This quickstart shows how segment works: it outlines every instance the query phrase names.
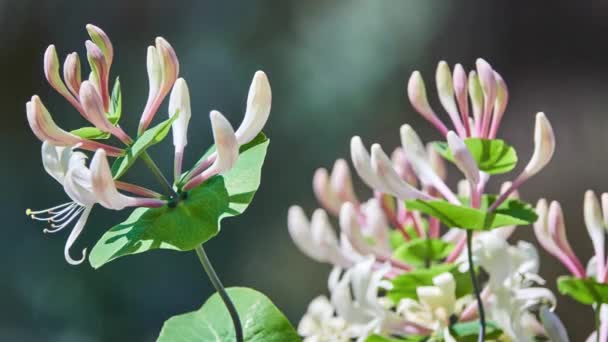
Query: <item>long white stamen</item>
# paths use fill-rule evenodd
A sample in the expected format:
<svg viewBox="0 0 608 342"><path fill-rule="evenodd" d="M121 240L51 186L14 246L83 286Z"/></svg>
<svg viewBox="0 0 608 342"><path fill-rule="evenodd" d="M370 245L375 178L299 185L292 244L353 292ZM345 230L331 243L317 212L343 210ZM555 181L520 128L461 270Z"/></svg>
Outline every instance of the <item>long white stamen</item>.
<svg viewBox="0 0 608 342"><path fill-rule="evenodd" d="M71 201L47 209L35 211L30 210L32 209L27 209L26 211L26 215L38 214L45 213L49 213L53 211L54 210L65 207L74 203Z"/></svg>
<svg viewBox="0 0 608 342"><path fill-rule="evenodd" d="M68 206L56 212L52 210L43 211L39 211L38 214L31 214L30 217L31 218L35 220L42 221L50 222L60 220L62 215L67 212L70 212L78 206L75 202L71 202ZM47 214L47 216L40 216L40 212L41 213Z"/></svg>
<svg viewBox="0 0 608 342"><path fill-rule="evenodd" d="M84 207L78 207L64 222L58 225L56 224L51 224L50 228L46 228L42 231L45 233L55 233L62 230L64 228L68 225L77 217L81 214L84 209Z"/></svg>

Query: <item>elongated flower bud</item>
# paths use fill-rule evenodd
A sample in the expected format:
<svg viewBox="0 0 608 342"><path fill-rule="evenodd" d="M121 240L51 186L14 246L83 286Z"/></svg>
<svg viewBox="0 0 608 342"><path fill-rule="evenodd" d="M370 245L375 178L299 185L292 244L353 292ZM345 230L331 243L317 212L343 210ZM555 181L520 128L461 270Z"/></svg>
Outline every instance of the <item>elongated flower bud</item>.
<svg viewBox="0 0 608 342"><path fill-rule="evenodd" d="M533 154L529 162L522 173L522 177L528 178L534 175L544 168L551 159L555 149L555 137L550 123L543 112L539 112L536 116L535 130L534 135L534 142L535 146Z"/></svg>
<svg viewBox="0 0 608 342"><path fill-rule="evenodd" d="M101 49L91 41L87 40L85 44L87 51L87 56L92 72L95 76L95 81L97 81L97 88L99 91L100 98L102 99L103 107L104 111L107 111L109 107L109 88L108 84L109 80L109 67Z"/></svg>
<svg viewBox="0 0 608 342"><path fill-rule="evenodd" d="M319 262L326 262L324 255L324 251L318 249L313 240L310 228L310 223L302 208L298 206L293 206L289 208L288 215L288 231L293 241L301 252L302 252L311 258Z"/></svg>
<svg viewBox="0 0 608 342"><path fill-rule="evenodd" d="M415 187L418 185L418 179L409 161L406 156L402 147L397 147L391 155L391 160L396 170L400 177L408 183Z"/></svg>
<svg viewBox="0 0 608 342"><path fill-rule="evenodd" d="M552 201L549 207L548 216L548 222L549 232L552 238L560 249L571 258L575 258L575 255L572 249L567 237L566 232L565 222L562 209L560 204L556 201Z"/></svg>
<svg viewBox="0 0 608 342"><path fill-rule="evenodd" d="M109 121L105 113L102 100L95 87L88 81L84 81L80 88L80 99L88 120L97 128L105 132L111 132L114 127Z"/></svg>
<svg viewBox="0 0 608 342"><path fill-rule="evenodd" d="M453 86L456 99L460 111L462 122L466 129L469 125L469 120L468 89L468 83L467 76L461 64L456 64L454 68L453 75ZM467 131L471 129L467 128Z"/></svg>
<svg viewBox="0 0 608 342"><path fill-rule="evenodd" d="M350 170L347 163L344 159L338 159L334 164L331 174L330 181L330 185L332 190L342 202L349 202L353 203L358 204L359 202L354 192Z"/></svg>
<svg viewBox="0 0 608 342"><path fill-rule="evenodd" d="M432 168L439 177L444 181L447 177L447 171L445 162L443 158L431 144L427 144L426 148L429 161Z"/></svg>
<svg viewBox="0 0 608 342"><path fill-rule="evenodd" d="M63 69L64 77L67 86L74 96L78 97L80 89L81 82L81 67L80 60L77 53L75 52L68 55L65 60Z"/></svg>
<svg viewBox="0 0 608 342"><path fill-rule="evenodd" d="M373 253L371 245L367 243L364 236L362 235L361 228L358 222L356 211L352 203L346 202L341 206L339 220L341 231L344 232L352 245L358 253L365 255Z"/></svg>
<svg viewBox="0 0 608 342"><path fill-rule="evenodd" d="M112 43L106 33L98 27L91 24L87 24L86 28L92 41L100 48L104 56L107 66L110 67L112 63L114 54Z"/></svg>
<svg viewBox="0 0 608 342"><path fill-rule="evenodd" d="M475 123L477 131L479 124L481 125L483 110L483 101L484 97L482 88L478 74L474 71L470 71L468 79L468 88L469 96L471 101L471 105L473 113L473 119ZM478 135L482 132L477 132Z"/></svg>
<svg viewBox="0 0 608 342"><path fill-rule="evenodd" d="M450 130L447 135L447 141L453 156L454 162L456 165L469 181L471 184L476 185L479 183L479 169L476 162L464 142L457 134Z"/></svg>
<svg viewBox="0 0 608 342"><path fill-rule="evenodd" d="M351 138L351 158L355 169L360 178L371 188L382 192L382 186L380 182L371 167L371 161L370 156L361 139L358 135Z"/></svg>
<svg viewBox="0 0 608 342"><path fill-rule="evenodd" d="M393 167L391 162L378 143L371 146L371 162L372 168L377 178L382 184L383 192L391 194L402 200L421 198L428 200L429 196L421 192L401 179Z"/></svg>
<svg viewBox="0 0 608 342"><path fill-rule="evenodd" d="M453 81L450 69L447 63L441 60L438 65L436 73L436 81L437 89L440 101L446 111L450 117L458 134L464 137L466 134L464 127L459 114L456 102L454 98L454 94Z"/></svg>
<svg viewBox="0 0 608 342"><path fill-rule="evenodd" d="M268 119L270 113L272 96L269 82L266 74L262 71L257 71L254 75L248 94L246 111L242 122L236 132L237 140L240 145L246 144L257 136L257 134L261 131Z"/></svg>
<svg viewBox="0 0 608 342"><path fill-rule="evenodd" d="M476 61L477 72L479 76L479 80L482 88L484 99L484 111L483 115L484 133L490 121L490 117L492 114L492 109L494 105L496 98L496 93L497 83L494 75L494 71L489 63L479 57Z"/></svg>
<svg viewBox="0 0 608 342"><path fill-rule="evenodd" d="M56 146L73 146L81 142L82 139L64 130L57 126L46 108L41 101L39 97L35 95L31 99L31 101L26 103L26 109L28 122L34 134L42 141L47 141Z"/></svg>
<svg viewBox="0 0 608 342"><path fill-rule="evenodd" d="M188 126L191 116L191 110L189 90L186 82L183 78L179 78L175 83L170 96L169 105L169 118L178 113L178 117L172 124L173 141L176 151L183 152L184 148L187 144L187 134Z"/></svg>
<svg viewBox="0 0 608 342"><path fill-rule="evenodd" d="M149 46L147 52L147 61L146 66L148 75L149 83L149 93L145 111L146 112L148 108L153 102L156 98L160 90L162 79L161 63L160 62L157 50L154 46Z"/></svg>
<svg viewBox="0 0 608 342"><path fill-rule="evenodd" d="M340 210L341 202L332 189L330 182L330 178L328 172L325 168L320 168L315 171L313 178L313 190L317 199L322 206L331 213L337 216Z"/></svg>
<svg viewBox="0 0 608 342"><path fill-rule="evenodd" d="M584 204L584 219L587 231L593 243L596 259L598 260L597 265L597 276L599 280L604 274L604 263L601 261L606 259L604 257L605 253L604 249L605 239L604 224L600 204L597 197L593 191L589 190L585 193Z"/></svg>
<svg viewBox="0 0 608 342"><path fill-rule="evenodd" d="M218 111L211 111L210 116L214 139L217 150L217 157L210 169L214 169L216 174L221 174L231 169L237 161L239 153L238 145L234 131L228 120Z"/></svg>
<svg viewBox="0 0 608 342"><path fill-rule="evenodd" d="M47 80L52 87L58 92L64 96L70 96L70 95L66 87L61 78L59 71L60 64L59 63L59 59L54 45L49 45L44 55L44 72Z"/></svg>
<svg viewBox="0 0 608 342"><path fill-rule="evenodd" d="M502 77L495 71L494 75L497 85L496 97L490 133L489 138L495 138L502 118L505 112L507 105L509 97L508 89L506 83Z"/></svg>
<svg viewBox="0 0 608 342"><path fill-rule="evenodd" d="M434 125L443 134L447 134L447 129L443 123L438 119L435 113L430 106L428 102L425 85L420 72L414 71L411 76L408 83L408 96L411 104L422 116Z"/></svg>

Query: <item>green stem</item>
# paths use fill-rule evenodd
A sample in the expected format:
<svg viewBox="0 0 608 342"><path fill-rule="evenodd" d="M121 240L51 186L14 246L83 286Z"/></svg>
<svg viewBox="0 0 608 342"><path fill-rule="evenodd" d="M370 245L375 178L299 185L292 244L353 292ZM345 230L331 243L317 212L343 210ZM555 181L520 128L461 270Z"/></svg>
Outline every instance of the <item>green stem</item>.
<svg viewBox="0 0 608 342"><path fill-rule="evenodd" d="M230 315L233 322L235 332L236 340L238 342L244 342L242 328L238 314L235 307L222 284L213 267L207 255L206 254L202 245L198 245L195 249L201 263L210 280L223 301Z"/></svg>
<svg viewBox="0 0 608 342"><path fill-rule="evenodd" d="M162 172L151 158L147 152L143 152L141 155L141 158L152 172L160 184L170 193L172 197L176 198L177 194L167 179Z"/></svg>
<svg viewBox="0 0 608 342"><path fill-rule="evenodd" d="M596 342L600 342L600 330L601 326L600 321L600 312L601 307L598 303L594 306L594 310L595 314L594 313L595 318L594 323L595 321L596 341Z"/></svg>
<svg viewBox="0 0 608 342"><path fill-rule="evenodd" d="M472 254L472 243L473 231L467 229L467 254L469 266L469 271L472 283L477 301L478 310L480 321L480 329L478 341L483 342L485 337L486 323L485 318L485 314L483 305L480 293L480 289L475 272Z"/></svg>

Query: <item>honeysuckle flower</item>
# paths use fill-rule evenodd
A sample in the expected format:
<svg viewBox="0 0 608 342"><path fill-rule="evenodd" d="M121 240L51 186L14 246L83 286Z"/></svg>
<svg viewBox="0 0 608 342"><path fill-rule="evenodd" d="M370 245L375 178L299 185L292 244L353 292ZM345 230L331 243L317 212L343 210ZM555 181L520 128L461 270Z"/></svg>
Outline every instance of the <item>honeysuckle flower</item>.
<svg viewBox="0 0 608 342"><path fill-rule="evenodd" d="M565 327L559 318L556 313L546 306L542 306L539 312L539 315L545 331L550 340L554 342L568 342L570 341Z"/></svg>
<svg viewBox="0 0 608 342"><path fill-rule="evenodd" d="M425 85L420 72L414 70L409 80L407 89L409 99L415 109L427 120L432 124L443 134L447 134L448 129L445 125L437 116L430 106L428 102Z"/></svg>
<svg viewBox="0 0 608 342"><path fill-rule="evenodd" d="M326 168L320 168L316 170L313 179L313 189L318 201L322 204L325 209L335 215L338 214L343 203L350 202L358 206L359 202L355 194L349 169L346 161L342 159L337 159L334 165L330 175Z"/></svg>
<svg viewBox="0 0 608 342"><path fill-rule="evenodd" d="M162 102L171 89L179 74L179 62L175 52L171 45L162 37L157 37L155 41L155 46L148 47L147 60L147 69L149 80L149 93L147 102L142 114L138 130L140 134L147 129Z"/></svg>
<svg viewBox="0 0 608 342"><path fill-rule="evenodd" d="M176 180L181 176L182 170L182 165L184 150L187 144L187 132L191 114L190 97L188 87L186 82L183 78L179 78L175 83L171 92L169 102L169 118L175 115L179 115L172 124L173 144L175 149L174 166L174 176Z"/></svg>
<svg viewBox="0 0 608 342"><path fill-rule="evenodd" d="M90 81L84 81L80 86L79 98L87 117L87 118L94 126L103 131L114 135L122 141L129 144L131 141L130 137L119 127L112 124L107 117L102 98Z"/></svg>
<svg viewBox="0 0 608 342"><path fill-rule="evenodd" d="M84 43L87 51L87 58L93 74L95 75L94 80L89 80L94 83L95 89L99 92L102 103L102 107L104 112L109 109L110 96L109 91L109 78L110 68L104 55L102 50L94 43L89 40Z"/></svg>
<svg viewBox="0 0 608 342"><path fill-rule="evenodd" d="M492 231L478 235L475 240L473 252L477 264L489 273L487 304L489 318L498 324L506 335L518 342L533 341L537 333L534 329L534 318L528 311L541 304L548 304L551 308L555 307L556 300L552 292L546 288L533 286L535 284L542 284L543 280L538 276L539 258L536 249L532 244L521 241L515 246L509 245L500 235Z"/></svg>
<svg viewBox="0 0 608 342"><path fill-rule="evenodd" d="M82 82L81 77L81 67L80 60L77 53L75 52L68 55L64 63L63 71L64 79L66 83L67 88L69 89L73 96L79 96L80 86Z"/></svg>
<svg viewBox="0 0 608 342"><path fill-rule="evenodd" d="M99 149L93 158L90 168L86 166L86 155L78 151L73 151L73 147L56 146L49 142L43 142L41 151L44 169L63 186L64 190L72 201L68 202L43 210L32 210L28 209L26 213L34 220L49 222L50 227L44 229L44 233L56 233L68 226L76 219L78 219L67 240L64 253L66 261L73 265L81 264L86 255L86 248L82 252L82 257L74 260L70 255L70 249L82 231L94 204L99 203L111 209L119 210L127 206L140 206L155 207L165 205L164 201L158 199L129 197L118 193L107 162L105 150Z"/></svg>
<svg viewBox="0 0 608 342"><path fill-rule="evenodd" d="M300 335L304 337L302 342L351 342L348 323L341 317L335 315L335 310L329 300L324 296L319 296L312 301L309 305L307 311L300 320L297 330Z"/></svg>
<svg viewBox="0 0 608 342"><path fill-rule="evenodd" d="M359 262L349 269L339 279L333 278L334 283L330 284L331 302L335 308L338 315L351 325L351 336L361 342L365 340L371 333L387 333L402 332L407 323L389 308L393 303L383 301L378 295L379 289L390 290L391 284L383 279L384 275L391 269L388 265L375 269L376 261L372 257Z"/></svg>

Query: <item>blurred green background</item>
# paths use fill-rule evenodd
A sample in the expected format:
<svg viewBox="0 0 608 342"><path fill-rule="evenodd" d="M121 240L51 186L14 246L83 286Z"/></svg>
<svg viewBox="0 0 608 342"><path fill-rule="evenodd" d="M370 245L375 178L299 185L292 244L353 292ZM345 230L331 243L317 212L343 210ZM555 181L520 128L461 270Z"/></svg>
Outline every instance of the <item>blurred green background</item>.
<svg viewBox="0 0 608 342"><path fill-rule="evenodd" d="M84 52L85 23L93 23L103 28L113 40L116 55L112 75L120 75L123 88L124 126L133 133L148 94L144 54L156 35L162 35L172 43L181 61L181 74L190 84L193 110L186 161L192 163L211 141L208 113L212 108L224 112L236 127L242 118L249 83L255 70L266 70L273 88L272 115L265 131L272 140L260 190L246 214L224 221L222 233L207 244L208 252L226 286L249 286L268 294L295 324L312 298L325 291L329 266L316 264L298 252L288 237L285 220L288 206L297 202L311 212L315 204L310 185L314 168L331 166L337 157L347 157L349 137L360 134L366 142L381 142L388 151L398 144L398 127L405 122L412 124L426 141L440 137L412 109L405 94L405 84L412 70L421 70L432 95L435 64L441 59L473 68L476 57L484 57L502 74L510 88L511 99L500 135L516 146L523 161L532 150L533 114L544 110L553 122L559 144L553 162L522 191L523 198L533 202L542 196L560 200L565 208L570 240L586 261L592 247L582 223L582 200L584 189L608 190L606 177L608 138L604 133L608 127L608 53L604 47L608 30L608 6L601 2L578 3L570 1L511 2L503 1L300 1L296 0L204 1L4 1L0 2L0 62L3 83L0 98L3 108L0 142L2 150L2 236L0 246L0 341L154 341L163 322L171 316L198 308L213 291L194 254L160 251L124 258L94 271L86 264L71 268L62 257L67 232L55 235L42 235L42 225L25 217L25 208L46 208L66 199L59 185L42 170L39 152L40 144L26 126L25 103L33 93L41 96L60 125L72 129L83 123L79 115L43 80L42 55L48 44L56 44L61 58L71 51ZM559 312L570 327L572 341L582 341L592 329L592 311L560 296ZM94 212L75 250L91 245L106 229L129 214L98 210ZM551 281L566 270L543 252L542 275ZM170 173L173 149L169 142L152 150L152 154ZM154 184L145 168L134 169L140 182ZM532 238L531 228L522 227L515 238ZM438 109L436 96L430 95L432 103Z"/></svg>

